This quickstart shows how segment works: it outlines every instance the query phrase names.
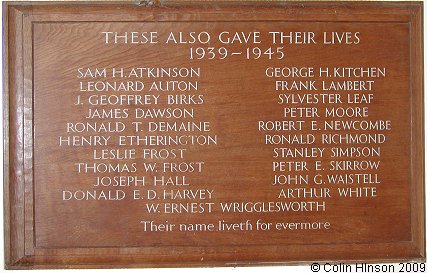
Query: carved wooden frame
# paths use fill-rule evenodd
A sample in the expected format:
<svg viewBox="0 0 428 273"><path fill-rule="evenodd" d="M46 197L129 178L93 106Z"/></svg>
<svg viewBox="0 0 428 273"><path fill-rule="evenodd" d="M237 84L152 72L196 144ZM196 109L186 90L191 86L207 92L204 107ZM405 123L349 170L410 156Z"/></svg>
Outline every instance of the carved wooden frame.
<svg viewBox="0 0 428 273"><path fill-rule="evenodd" d="M423 95L422 2L253 2L143 1L136 4L131 2L97 2L87 3L3 2L4 14L4 71L4 157L5 253L6 267L10 269L55 268L110 268L133 267L232 266L306 264L312 261L351 261L388 262L408 260L424 261L425 257L424 180ZM244 248L239 246L187 247L90 248L41 249L34 247L33 194L33 157L32 44L32 26L39 22L62 21L151 21L184 20L196 21L211 20L231 20L230 13L239 16L240 20L261 20L322 21L359 21L400 22L409 24L411 31L411 58L412 143L411 212L412 240L405 242L366 244L302 245L249 246Z"/></svg>

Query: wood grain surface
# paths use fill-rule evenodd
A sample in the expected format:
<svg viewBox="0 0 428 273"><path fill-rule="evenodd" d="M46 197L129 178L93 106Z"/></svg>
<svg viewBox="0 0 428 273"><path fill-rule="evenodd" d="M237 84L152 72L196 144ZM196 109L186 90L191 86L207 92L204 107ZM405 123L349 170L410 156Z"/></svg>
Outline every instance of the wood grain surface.
<svg viewBox="0 0 428 273"><path fill-rule="evenodd" d="M115 3L4 3L5 81L4 85L5 125L5 261L8 269L230 266L304 264L315 261L363 261L367 262L425 260L425 240L422 48L422 2L169 2ZM75 105L76 95L82 94L82 100L93 94L105 94L101 92L79 92L78 68L97 68L170 67L200 68L197 94L203 95L203 104L176 106L193 110L196 117L173 120L157 119L143 121L210 121L211 131L205 135L219 136L216 145L187 145L185 162L204 162L204 171L180 174L166 170L165 176L185 176L191 185L185 189L213 191L213 199L199 202L227 203L285 201L277 198L283 186L272 186L272 160L273 146L264 144L266 132L258 130L259 121L300 119L283 117L284 105L279 104L274 80L285 80L266 77L265 70L271 67L386 67L387 77L375 79L373 91L356 93L374 93L375 99L368 106L370 120L389 120L393 128L388 131L367 130L368 134L385 133L387 141L381 145L380 168L366 172L379 177L376 198L328 198L324 211L256 212L229 213L215 209L210 213L169 213L149 214L143 210L150 201L125 199L121 201L63 201L63 191L89 190L100 173L77 173L76 162L118 163L113 160L93 161L94 146L71 147L58 146L58 138L67 136L66 123L84 121L88 108L109 110L119 107ZM251 59L228 55L224 60L188 59L190 44L105 44L100 33L107 31L124 32L157 32L159 37L166 37L171 32L209 32L214 38L225 30L234 33L259 31L265 41L270 31L333 33L360 33L359 45L323 44L284 45L286 60ZM160 223L237 223L250 221L254 229L204 232L146 232L142 230L142 220L153 220ZM279 230L254 230L258 221L275 223L296 222L330 222L330 229L289 231ZM138 152L136 159L121 162L135 162L141 175L150 180L156 175L142 172L144 162L162 164L163 160L143 158L141 151L150 145L133 146ZM227 44L228 52L243 52L255 44ZM125 132L99 133L100 136L134 135L133 127L127 126ZM332 172L312 168L303 173L311 178L318 174L326 176ZM309 148L324 148L329 156L331 147L318 138ZM164 99L156 105L144 105L143 109L172 107ZM337 190L338 185L323 184L312 188ZM320 159L327 167L328 159L307 158L312 167ZM105 188L111 190L121 190L132 196L134 188ZM207 45L216 48L224 46L216 40ZM335 174L356 174L357 170L345 170ZM140 106L120 106L133 112ZM308 126L297 134L312 134ZM108 175L131 175L122 170ZM352 103L344 101L340 107L353 107ZM298 107L312 107L311 103L299 103ZM107 118L103 122L117 122L121 119ZM165 190L149 185L146 190ZM330 118L320 117L319 122L327 122ZM105 148L116 149L118 145L110 144ZM354 130L345 130L340 133L358 133ZM87 132L79 135L88 137L95 134ZM322 133L338 133L326 128ZM115 81L111 75L102 81ZM139 79L147 85L153 80ZM296 93L311 95L310 90ZM151 135L167 135L156 131Z"/></svg>

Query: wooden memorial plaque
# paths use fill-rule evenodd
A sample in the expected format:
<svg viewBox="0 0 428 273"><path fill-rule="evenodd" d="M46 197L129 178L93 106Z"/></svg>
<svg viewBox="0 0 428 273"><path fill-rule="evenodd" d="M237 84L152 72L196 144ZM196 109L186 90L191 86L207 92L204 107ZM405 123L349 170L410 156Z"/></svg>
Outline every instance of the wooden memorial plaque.
<svg viewBox="0 0 428 273"><path fill-rule="evenodd" d="M425 259L423 151L422 2L142 2L46 3L4 3L6 159L5 197L6 217L6 262L8 268L86 268L262 265L308 263L314 261L404 261Z"/></svg>

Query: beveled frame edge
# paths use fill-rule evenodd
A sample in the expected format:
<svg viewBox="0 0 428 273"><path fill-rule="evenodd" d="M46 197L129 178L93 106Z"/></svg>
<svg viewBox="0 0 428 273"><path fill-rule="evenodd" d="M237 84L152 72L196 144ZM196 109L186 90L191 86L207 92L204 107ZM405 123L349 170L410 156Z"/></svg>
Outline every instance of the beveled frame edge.
<svg viewBox="0 0 428 273"><path fill-rule="evenodd" d="M3 196L3 209L4 221L3 225L4 229L4 267L7 268L11 262L10 253L10 220L9 213L10 209L9 194L9 153L8 155L9 147L9 114L8 107L9 109L8 82L8 47L6 38L8 35L8 6L4 1L2 4L3 15L2 22L3 26L2 31L2 42L3 50L2 55L3 65L2 69L3 85L2 103L3 103L3 139Z"/></svg>
<svg viewBox="0 0 428 273"><path fill-rule="evenodd" d="M24 104L24 59L23 30L24 18L28 13L30 6L21 5L21 3L3 1L2 5L3 9L3 35L2 39L3 45L3 103L4 163L3 167L4 209L4 247L5 269L13 269L26 258L25 251L25 221L24 217L25 213L25 209L24 205L25 197L24 158Z"/></svg>
<svg viewBox="0 0 428 273"><path fill-rule="evenodd" d="M11 6L11 3L3 2L3 62L3 112L4 152L4 165L3 169L4 191L4 228L5 238L4 242L5 256L5 268L10 269L12 265L18 264L20 259L24 256L13 252L14 246L18 249L19 244L13 234L13 229L15 228L17 219L13 216L15 209L12 204L15 200L12 193L15 189L17 183L12 179L13 171L11 170L14 160L11 156L13 149L12 145L18 146L14 139L10 137L12 134L11 124L13 124L12 119L16 116L11 114L11 107L13 106L11 102L11 94L14 87L10 84L13 78L16 84L23 80L19 73L15 74L20 70L17 64L16 59L20 58L21 52L18 48L19 44L12 48L10 45L9 33L13 27L9 19L14 16L20 18L23 16L19 9ZM14 23L18 24L20 20L14 17ZM17 57L12 61L13 52ZM16 25L14 30L17 31ZM18 70L13 72L11 70Z"/></svg>
<svg viewBox="0 0 428 273"><path fill-rule="evenodd" d="M24 130L24 112L23 98L24 92L23 37L23 26L24 16L30 12L32 4L44 4L48 2L3 2L3 79L4 163L4 229L5 269L57 268L112 268L135 267L190 267L213 266L250 266L273 265L306 265L310 261L255 262L257 261L231 263L216 261L195 263L190 261L157 263L153 262L132 264L105 264L101 263L87 264L37 264L31 263L31 256L25 256L25 220L23 216L25 208L24 203L24 197L25 191L23 183L24 139L17 136ZM413 257L401 258L367 260L338 260L334 262L396 262L406 260L426 262L425 214L424 155L424 117L423 46L423 1L401 2L380 2L352 2L357 3L397 4L401 3L406 4L411 15L410 26L411 53L410 64L412 73L411 78L412 106L411 121L412 141L411 145L412 155L411 175L412 179L411 197L415 200L412 204L411 210L412 220L412 239ZM153 3L161 8L165 5L176 7L183 5L188 5L196 7L200 5L243 5L256 5L264 2L258 1L241 2L237 1L160 1L146 0L138 3ZM135 2L106 1L83 2L73 3L78 5L93 4L113 5L119 3L125 5L135 5ZM274 6L285 3L273 1L268 3ZM321 2L311 1L307 3L322 5ZM16 232L18 227L23 233ZM64 6L72 3L63 2ZM16 182L22 180L22 185ZM48 4L60 3L55 1ZM17 35L8 35L13 32Z"/></svg>
<svg viewBox="0 0 428 273"><path fill-rule="evenodd" d="M426 262L426 238L425 233L426 229L425 184L425 143L424 136L425 132L424 121L424 101L425 97L424 90L424 59L423 18L423 2L419 2L419 5L412 9L410 24L411 29L410 34L410 40L411 54L410 58L411 76L412 104L416 106L412 110L411 121L412 136L416 136L414 140L412 137L413 162L411 171L415 173L411 178L414 183L414 189L413 196L415 199L412 209L412 238L419 253L424 262Z"/></svg>

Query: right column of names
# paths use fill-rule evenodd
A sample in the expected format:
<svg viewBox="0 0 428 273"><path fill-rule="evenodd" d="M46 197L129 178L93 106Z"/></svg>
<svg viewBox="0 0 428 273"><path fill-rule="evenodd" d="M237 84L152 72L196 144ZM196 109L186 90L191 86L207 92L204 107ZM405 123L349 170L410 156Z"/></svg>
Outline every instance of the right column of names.
<svg viewBox="0 0 428 273"><path fill-rule="evenodd" d="M280 109L277 120L259 120L257 126L267 150L271 149L272 161L271 186L279 201L288 201L289 211L329 211L329 199L364 199L377 198L379 191L379 185L383 183L379 170L382 163L382 148L388 141L388 134L392 127L391 120L379 118L371 113L371 109L380 103L377 99L377 83L386 79L388 73L385 67L369 67L365 66L345 67L266 67L265 74L268 83L269 95L275 97Z"/></svg>

